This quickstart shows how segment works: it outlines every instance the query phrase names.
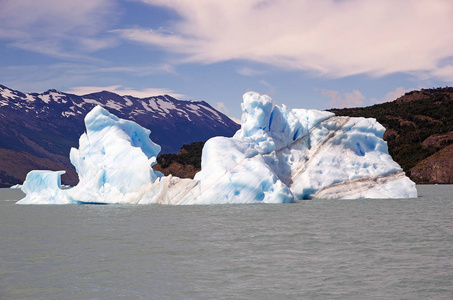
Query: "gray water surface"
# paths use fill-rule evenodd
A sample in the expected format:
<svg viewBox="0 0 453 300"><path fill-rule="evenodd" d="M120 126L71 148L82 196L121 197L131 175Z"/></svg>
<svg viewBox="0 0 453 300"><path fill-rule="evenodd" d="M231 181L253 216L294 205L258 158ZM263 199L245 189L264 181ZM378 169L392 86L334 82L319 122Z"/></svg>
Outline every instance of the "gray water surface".
<svg viewBox="0 0 453 300"><path fill-rule="evenodd" d="M313 200L292 204L187 206L51 205L15 205L15 200L22 197L17 190L0 189L0 299L453 299L453 185L418 186L420 197L416 199L390 200Z"/></svg>

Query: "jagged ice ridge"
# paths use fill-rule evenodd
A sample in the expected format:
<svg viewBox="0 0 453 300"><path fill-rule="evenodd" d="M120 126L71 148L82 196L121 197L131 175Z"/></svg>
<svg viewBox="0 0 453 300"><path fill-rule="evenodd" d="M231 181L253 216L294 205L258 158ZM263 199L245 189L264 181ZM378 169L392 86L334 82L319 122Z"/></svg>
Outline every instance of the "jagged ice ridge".
<svg viewBox="0 0 453 300"><path fill-rule="evenodd" d="M86 204L114 203L119 204L148 204L152 203L181 205L202 204L259 203L288 203L303 199L323 198L328 199L391 198L418 197L415 185L404 173L401 168L389 155L386 142L382 138L385 128L374 119L339 117L330 112L301 109L289 109L284 105L275 107L270 97L253 92L243 95L241 128L232 138L216 137L207 141L202 152L202 170L192 179L184 179L164 175L151 169L161 148L149 139L150 132L134 122L120 119L98 106L85 116L86 132L80 137L79 149L72 148L70 158L79 176L79 184L71 189L61 189L60 176L65 171L30 171L21 189L27 194L18 204L67 204L71 203Z"/></svg>

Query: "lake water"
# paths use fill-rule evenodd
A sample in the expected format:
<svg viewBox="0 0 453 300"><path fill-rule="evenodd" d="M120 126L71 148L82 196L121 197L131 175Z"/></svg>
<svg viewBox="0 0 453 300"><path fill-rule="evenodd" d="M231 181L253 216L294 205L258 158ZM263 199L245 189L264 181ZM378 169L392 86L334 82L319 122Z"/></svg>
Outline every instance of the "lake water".
<svg viewBox="0 0 453 300"><path fill-rule="evenodd" d="M164 206L72 205L15 205L13 199L21 199L20 190L0 189L0 299L453 299L453 185L418 186L420 197L416 199L392 200L312 200L293 204L267 205Z"/></svg>

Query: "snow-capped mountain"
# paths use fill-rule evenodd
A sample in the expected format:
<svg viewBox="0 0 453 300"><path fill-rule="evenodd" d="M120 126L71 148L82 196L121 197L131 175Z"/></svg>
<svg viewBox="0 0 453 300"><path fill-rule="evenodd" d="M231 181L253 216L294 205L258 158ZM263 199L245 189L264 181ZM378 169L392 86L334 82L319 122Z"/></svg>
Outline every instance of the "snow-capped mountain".
<svg viewBox="0 0 453 300"><path fill-rule="evenodd" d="M198 141L203 141L215 136L231 136L241 127L223 114L216 110L204 101L181 101L166 95L155 96L146 98L138 98L130 96L122 96L106 91L79 96L54 90L49 90L43 93L25 93L0 85L0 186L22 181L28 171L41 167L57 169L67 169L69 174L62 180L71 183L77 182L77 178L67 157L71 147L78 147L78 137L85 131L83 120L86 114L96 105L100 105L121 118L133 120L142 126L151 130L151 139L162 146L162 153L177 153L182 145Z"/></svg>

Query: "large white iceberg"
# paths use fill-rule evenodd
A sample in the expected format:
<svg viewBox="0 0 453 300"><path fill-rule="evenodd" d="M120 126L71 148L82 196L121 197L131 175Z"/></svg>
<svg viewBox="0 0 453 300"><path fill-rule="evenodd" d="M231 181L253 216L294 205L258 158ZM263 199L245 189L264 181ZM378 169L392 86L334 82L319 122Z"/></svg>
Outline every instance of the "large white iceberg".
<svg viewBox="0 0 453 300"><path fill-rule="evenodd" d="M163 175L152 170L161 147L151 141L149 137L150 131L131 121L121 120L98 105L85 117L86 131L80 138L79 149L71 149L70 158L79 176L79 184L71 189L61 189L60 176L64 171L33 171L28 174L22 189L27 194L18 204L116 203L133 204L185 204L272 203L288 203L303 199L323 198L328 199L391 198L418 197L415 185L404 173L399 165L390 158L386 142L382 138L385 128L373 119L338 117L329 112L301 109L289 109L285 106L274 106L271 97L250 92L243 95L241 128L232 138L216 137L206 142L202 156L202 169L193 180Z"/></svg>

